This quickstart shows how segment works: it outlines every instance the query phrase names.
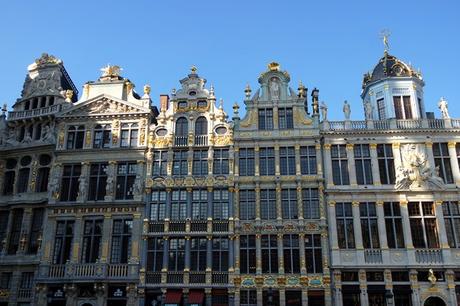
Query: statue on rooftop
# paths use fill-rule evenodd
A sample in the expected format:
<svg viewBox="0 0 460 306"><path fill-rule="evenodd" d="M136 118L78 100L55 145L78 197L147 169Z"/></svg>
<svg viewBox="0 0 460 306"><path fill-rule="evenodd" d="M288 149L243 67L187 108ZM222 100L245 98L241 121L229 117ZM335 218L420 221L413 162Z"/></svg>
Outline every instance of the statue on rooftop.
<svg viewBox="0 0 460 306"><path fill-rule="evenodd" d="M448 111L448 104L446 100L442 97L438 103L438 107L440 110L442 119L449 119L450 117Z"/></svg>
<svg viewBox="0 0 460 306"><path fill-rule="evenodd" d="M365 115L365 119L368 120L372 120L372 115L373 107L369 101L366 101L364 104Z"/></svg>
<svg viewBox="0 0 460 306"><path fill-rule="evenodd" d="M345 116L345 120L350 120L351 110L350 106L347 101L346 99L344 102L343 108L343 112Z"/></svg>
<svg viewBox="0 0 460 306"><path fill-rule="evenodd" d="M320 108L321 112L321 114L323 121L327 121L327 116L328 108L324 101L322 101L321 104Z"/></svg>

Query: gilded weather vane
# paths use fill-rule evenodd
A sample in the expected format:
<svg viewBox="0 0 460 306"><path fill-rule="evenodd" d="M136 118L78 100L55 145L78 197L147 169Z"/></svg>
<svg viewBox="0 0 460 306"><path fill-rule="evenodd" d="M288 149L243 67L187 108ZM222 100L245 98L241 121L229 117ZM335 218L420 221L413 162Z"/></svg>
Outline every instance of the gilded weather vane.
<svg viewBox="0 0 460 306"><path fill-rule="evenodd" d="M387 29L385 29L380 32L380 35L383 41L384 47L384 51L387 52L388 52L390 47L389 48L389 43L388 39L391 34L391 32Z"/></svg>

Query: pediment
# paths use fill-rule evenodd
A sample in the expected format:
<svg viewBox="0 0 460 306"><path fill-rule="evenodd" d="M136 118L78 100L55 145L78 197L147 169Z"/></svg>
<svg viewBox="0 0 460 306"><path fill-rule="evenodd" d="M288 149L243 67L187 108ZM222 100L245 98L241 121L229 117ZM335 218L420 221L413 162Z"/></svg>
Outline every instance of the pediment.
<svg viewBox="0 0 460 306"><path fill-rule="evenodd" d="M144 107L140 106L128 101L120 100L114 97L107 95L100 95L89 100L78 102L63 111L59 115L59 117L71 117L94 116L104 116L113 115L128 114L149 113L151 109Z"/></svg>

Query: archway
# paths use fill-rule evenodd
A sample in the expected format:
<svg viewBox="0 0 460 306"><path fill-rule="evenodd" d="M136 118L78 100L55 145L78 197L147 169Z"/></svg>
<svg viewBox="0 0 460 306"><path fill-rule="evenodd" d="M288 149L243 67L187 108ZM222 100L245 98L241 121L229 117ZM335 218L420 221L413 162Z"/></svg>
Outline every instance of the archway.
<svg viewBox="0 0 460 306"><path fill-rule="evenodd" d="M437 297L429 297L429 298L425 300L424 306L446 306L446 304L441 298Z"/></svg>

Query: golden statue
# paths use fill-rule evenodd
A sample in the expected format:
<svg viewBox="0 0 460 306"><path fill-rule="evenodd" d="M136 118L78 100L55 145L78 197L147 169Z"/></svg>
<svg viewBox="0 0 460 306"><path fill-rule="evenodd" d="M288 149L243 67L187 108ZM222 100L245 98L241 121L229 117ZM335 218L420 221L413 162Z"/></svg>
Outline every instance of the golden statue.
<svg viewBox="0 0 460 306"><path fill-rule="evenodd" d="M384 51L387 52L389 51L389 41L388 39L391 34L389 31L389 30L386 29L381 31L381 36L383 40L384 47Z"/></svg>
<svg viewBox="0 0 460 306"><path fill-rule="evenodd" d="M107 66L100 69L103 77L112 76L120 76L120 72L123 70L120 66L107 64Z"/></svg>

